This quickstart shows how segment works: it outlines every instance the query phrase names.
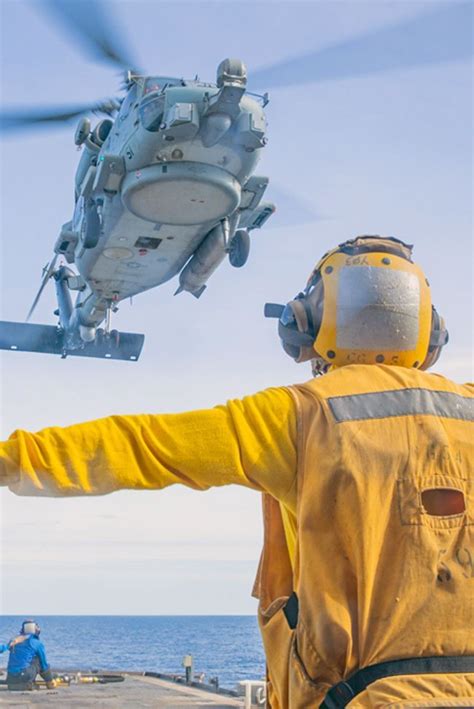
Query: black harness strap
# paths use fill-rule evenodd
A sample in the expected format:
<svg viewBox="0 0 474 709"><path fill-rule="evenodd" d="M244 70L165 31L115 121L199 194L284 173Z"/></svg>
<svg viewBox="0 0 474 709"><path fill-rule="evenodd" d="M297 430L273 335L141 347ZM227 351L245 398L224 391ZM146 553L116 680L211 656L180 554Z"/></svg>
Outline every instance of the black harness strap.
<svg viewBox="0 0 474 709"><path fill-rule="evenodd" d="M365 690L367 686L379 679L398 675L466 673L474 673L474 656L437 656L433 657L423 657L389 661L373 665L362 669L356 672L349 678L336 684L328 691L320 709L342 709L347 706L355 696Z"/></svg>
<svg viewBox="0 0 474 709"><path fill-rule="evenodd" d="M283 609L286 618L290 629L295 629L298 621L299 605L297 594L294 591L289 597L286 604Z"/></svg>

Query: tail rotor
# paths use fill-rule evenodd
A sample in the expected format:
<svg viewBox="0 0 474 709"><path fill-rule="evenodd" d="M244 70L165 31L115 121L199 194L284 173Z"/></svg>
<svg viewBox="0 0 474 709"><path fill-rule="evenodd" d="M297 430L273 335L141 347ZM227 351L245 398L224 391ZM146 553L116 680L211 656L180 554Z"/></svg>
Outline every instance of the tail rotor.
<svg viewBox="0 0 474 709"><path fill-rule="evenodd" d="M26 318L26 322L29 322L32 316L41 297L45 287L50 278L54 275L56 262L59 254L55 254L51 261L44 267L42 276L42 280L39 289L31 306L29 310Z"/></svg>

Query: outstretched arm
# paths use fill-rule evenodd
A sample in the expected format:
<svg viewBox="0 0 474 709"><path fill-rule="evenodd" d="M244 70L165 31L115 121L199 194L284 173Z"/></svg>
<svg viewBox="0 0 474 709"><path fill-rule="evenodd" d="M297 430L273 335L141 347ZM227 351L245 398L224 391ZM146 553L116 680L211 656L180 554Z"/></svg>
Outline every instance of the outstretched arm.
<svg viewBox="0 0 474 709"><path fill-rule="evenodd" d="M201 490L214 486L237 484L268 492L283 501L293 488L296 472L296 416L293 399L289 391L284 387L269 389L241 400L232 400L225 406L179 414L149 414L130 416L113 416L64 428L47 428L35 434L17 430L7 442L0 445L0 479L19 495L69 496L103 494L122 489L158 489L178 483Z"/></svg>

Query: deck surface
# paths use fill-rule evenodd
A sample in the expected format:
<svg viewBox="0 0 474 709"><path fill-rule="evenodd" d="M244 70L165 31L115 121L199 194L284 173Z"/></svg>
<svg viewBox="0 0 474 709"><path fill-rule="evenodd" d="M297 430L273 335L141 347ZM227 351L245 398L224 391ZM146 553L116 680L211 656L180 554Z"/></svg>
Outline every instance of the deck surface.
<svg viewBox="0 0 474 709"><path fill-rule="evenodd" d="M0 706L23 708L32 707L46 709L50 707L59 707L63 709L88 707L116 709L132 709L144 707L155 707L175 709L203 709L208 707L214 709L243 708L243 699L228 697L154 678L125 674L126 680L120 683L106 684L73 684L59 687L53 690L42 689L25 692L10 692L4 686L0 686Z"/></svg>

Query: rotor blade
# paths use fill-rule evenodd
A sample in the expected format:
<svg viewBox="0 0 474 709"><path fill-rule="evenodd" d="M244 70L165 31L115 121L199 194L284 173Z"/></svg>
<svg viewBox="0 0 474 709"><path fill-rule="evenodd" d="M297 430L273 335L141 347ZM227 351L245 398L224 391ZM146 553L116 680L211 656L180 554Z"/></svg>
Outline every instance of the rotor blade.
<svg viewBox="0 0 474 709"><path fill-rule="evenodd" d="M26 322L30 322L29 321L40 299L44 289L48 281L51 277L54 271L55 265L59 254L55 254L53 258L46 268L41 283L40 287L32 304L26 318Z"/></svg>
<svg viewBox="0 0 474 709"><path fill-rule="evenodd" d="M330 80L344 79L399 69L435 63L468 59L473 53L472 21L474 8L470 2L454 2L439 9L421 14L392 26L369 32L308 54L281 62L255 72L250 78L251 86L264 89Z"/></svg>
<svg viewBox="0 0 474 709"><path fill-rule="evenodd" d="M44 124L65 122L79 116L88 111L90 107L84 107L79 108L63 109L56 109L52 111L40 111L36 110L17 112L7 112L0 114L0 130L5 131L31 127L37 124Z"/></svg>
<svg viewBox="0 0 474 709"><path fill-rule="evenodd" d="M67 122L84 114L92 112L110 115L119 108L119 102L114 99L108 99L91 105L76 107L60 107L53 109L48 109L40 110L36 109L16 111L7 111L0 114L0 131L4 132L14 130L18 130L30 128L36 125L43 125Z"/></svg>
<svg viewBox="0 0 474 709"><path fill-rule="evenodd" d="M307 200L289 191L280 185L275 185L274 181L271 181L265 196L276 205L276 211L269 220L265 228L277 228L291 226L295 227L305 224L317 222L325 219Z"/></svg>
<svg viewBox="0 0 474 709"><path fill-rule="evenodd" d="M111 4L106 8L100 0L44 0L41 4L49 10L61 23L69 31L76 36L92 58L113 63L123 69L130 70L136 69L136 64L128 52L124 42L114 30L109 17L114 15L116 4Z"/></svg>

